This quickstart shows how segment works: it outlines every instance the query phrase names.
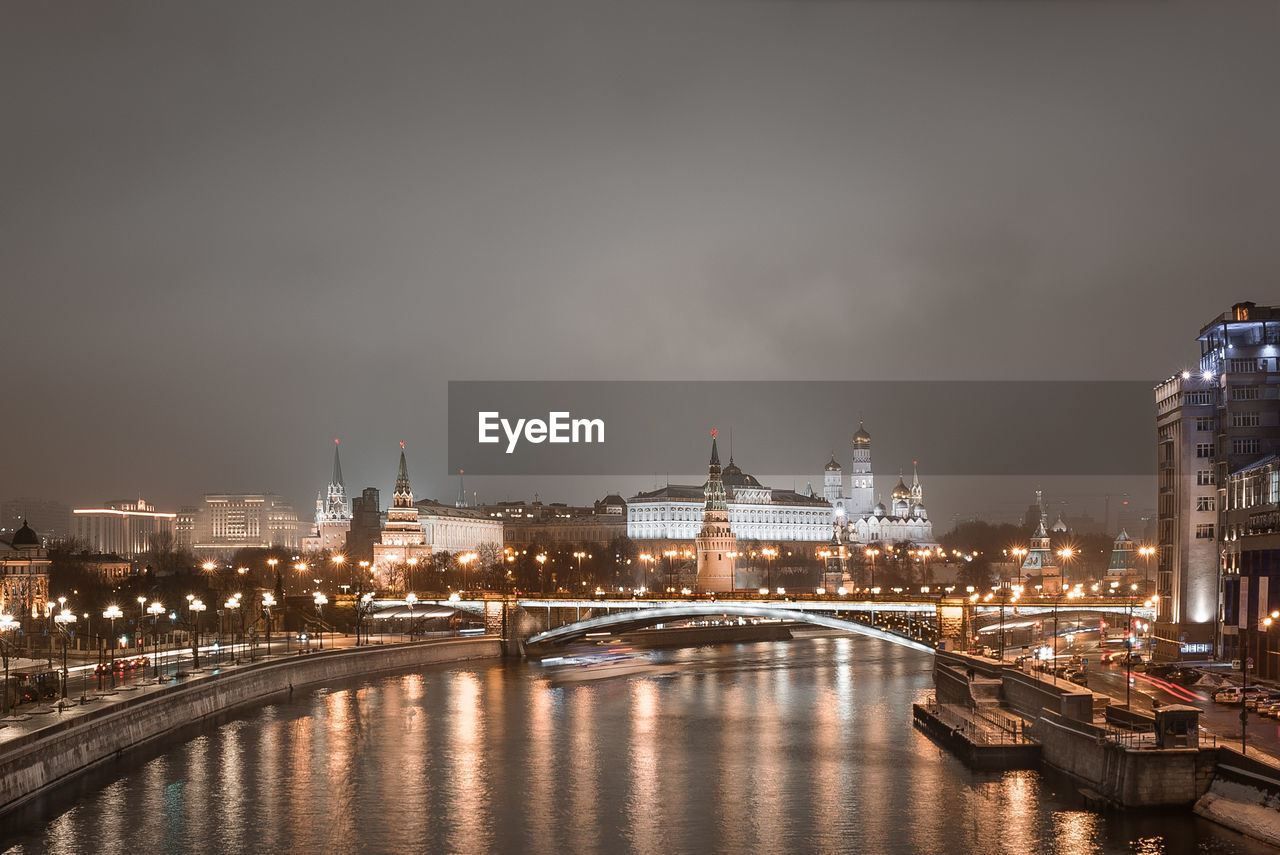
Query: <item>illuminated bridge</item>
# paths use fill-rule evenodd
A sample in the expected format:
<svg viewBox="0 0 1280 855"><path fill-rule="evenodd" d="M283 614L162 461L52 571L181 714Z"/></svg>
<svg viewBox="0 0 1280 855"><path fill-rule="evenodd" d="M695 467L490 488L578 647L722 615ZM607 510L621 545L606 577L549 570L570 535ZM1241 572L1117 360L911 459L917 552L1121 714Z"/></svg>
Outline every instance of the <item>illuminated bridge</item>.
<svg viewBox="0 0 1280 855"><path fill-rule="evenodd" d="M421 600L423 606L429 604L483 616L490 632L535 648L549 648L578 641L593 633L627 631L667 623L734 617L798 622L860 634L921 650L933 650L938 639L962 639L970 634L988 632L1003 621L1010 626L1031 621L1055 621L1062 635L1072 624L1109 615L1116 626L1122 626L1127 616L1153 622L1155 609L1125 598L1112 597L1064 599L1056 602L1039 598L1001 605L999 601L975 602L961 598L933 597L886 597L859 599L847 595L742 596L715 598L697 595L666 598L589 598L495 595L465 600L456 595L444 600Z"/></svg>

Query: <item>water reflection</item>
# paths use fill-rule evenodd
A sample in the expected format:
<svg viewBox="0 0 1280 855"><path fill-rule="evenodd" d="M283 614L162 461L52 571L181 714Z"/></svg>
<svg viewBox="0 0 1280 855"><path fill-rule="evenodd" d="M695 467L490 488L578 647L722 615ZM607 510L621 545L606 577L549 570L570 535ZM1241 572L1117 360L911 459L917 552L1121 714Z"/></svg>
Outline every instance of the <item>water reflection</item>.
<svg viewBox="0 0 1280 855"><path fill-rule="evenodd" d="M150 759L138 758L120 776L104 771L86 796L63 794L46 812L3 827L0 850L7 853L185 852L334 852L707 853L991 853L1264 852L1265 848L1183 815L1100 815L1084 809L1073 788L1029 772L974 774L911 726L909 708L931 685L928 656L862 638L833 637L653 653L651 667L636 675L554 687L521 663L483 663L359 681L293 697L207 731Z"/></svg>

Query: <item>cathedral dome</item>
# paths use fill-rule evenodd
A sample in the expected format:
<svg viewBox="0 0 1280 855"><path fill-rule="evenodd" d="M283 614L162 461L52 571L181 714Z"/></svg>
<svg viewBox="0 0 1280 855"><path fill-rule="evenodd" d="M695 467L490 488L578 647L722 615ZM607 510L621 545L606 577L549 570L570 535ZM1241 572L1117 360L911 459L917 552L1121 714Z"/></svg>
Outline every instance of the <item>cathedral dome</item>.
<svg viewBox="0 0 1280 855"><path fill-rule="evenodd" d="M884 517L886 514L886 509L885 505L881 502L877 502L873 509L873 515L877 517Z"/></svg>
<svg viewBox="0 0 1280 855"><path fill-rule="evenodd" d="M894 499L905 499L910 497L910 491L905 484L900 474L899 481L892 491L891 496Z"/></svg>
<svg viewBox="0 0 1280 855"><path fill-rule="evenodd" d="M25 547L40 547L40 540L38 536L28 525L24 519L23 526L15 532L10 545L16 548Z"/></svg>
<svg viewBox="0 0 1280 855"><path fill-rule="evenodd" d="M841 471L841 466L836 460L833 454L830 460L825 467L825 471L831 472L832 471Z"/></svg>
<svg viewBox="0 0 1280 855"><path fill-rule="evenodd" d="M910 516L914 518L921 519L925 518L926 512L924 505L921 503L916 503L910 507Z"/></svg>
<svg viewBox="0 0 1280 855"><path fill-rule="evenodd" d="M865 431L861 419L859 428L853 437L853 442L855 446L869 446L871 438L868 432Z"/></svg>

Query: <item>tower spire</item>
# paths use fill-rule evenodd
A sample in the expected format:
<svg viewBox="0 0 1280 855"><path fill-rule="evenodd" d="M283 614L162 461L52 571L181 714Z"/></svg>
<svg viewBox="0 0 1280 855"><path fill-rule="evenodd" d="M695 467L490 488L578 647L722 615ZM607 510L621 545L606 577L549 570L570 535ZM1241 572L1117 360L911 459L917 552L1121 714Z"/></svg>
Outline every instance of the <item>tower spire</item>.
<svg viewBox="0 0 1280 855"><path fill-rule="evenodd" d="M455 504L456 507L461 508L466 506L464 483L463 477L464 473L463 469L459 468L459 488L458 497Z"/></svg>
<svg viewBox="0 0 1280 855"><path fill-rule="evenodd" d="M331 484L339 486L344 486L343 478L340 463L338 447L339 443L339 439L335 437L334 442L335 447L334 452L333 469L331 479Z"/></svg>
<svg viewBox="0 0 1280 855"><path fill-rule="evenodd" d="M408 507L413 505L413 496L410 486L405 450L405 442L400 443L401 450L393 502L395 507Z"/></svg>

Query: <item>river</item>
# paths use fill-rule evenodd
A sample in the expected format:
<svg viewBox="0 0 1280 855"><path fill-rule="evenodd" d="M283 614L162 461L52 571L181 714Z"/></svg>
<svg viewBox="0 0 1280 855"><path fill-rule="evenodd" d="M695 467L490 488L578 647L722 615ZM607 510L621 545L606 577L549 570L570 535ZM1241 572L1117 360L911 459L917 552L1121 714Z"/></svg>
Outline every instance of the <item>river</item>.
<svg viewBox="0 0 1280 855"><path fill-rule="evenodd" d="M770 853L1257 853L1274 851L1184 813L1102 814L1086 809L1070 783L1031 772L973 773L912 726L909 706L932 689L929 655L859 636L818 635L777 642L653 652L640 671L585 683L554 686L537 666L511 661L471 663L361 680L309 691L130 759L119 769L97 773L2 822L0 850L6 853L414 853Z"/></svg>

